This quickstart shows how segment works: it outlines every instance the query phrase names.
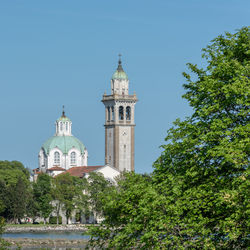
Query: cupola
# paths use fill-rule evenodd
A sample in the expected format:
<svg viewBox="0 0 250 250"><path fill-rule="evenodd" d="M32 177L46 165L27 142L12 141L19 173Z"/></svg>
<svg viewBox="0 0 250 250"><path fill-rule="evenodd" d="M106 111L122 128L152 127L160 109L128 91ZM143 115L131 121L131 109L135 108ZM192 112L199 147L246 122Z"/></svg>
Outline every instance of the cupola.
<svg viewBox="0 0 250 250"><path fill-rule="evenodd" d="M65 115L64 107L63 105L63 109L61 117L58 120L57 118L56 125L56 136L62 136L64 135L69 136L73 135L71 133L71 127L72 123L70 119Z"/></svg>
<svg viewBox="0 0 250 250"><path fill-rule="evenodd" d="M124 71L122 66L121 55L119 55L119 58L118 65L117 69L113 75L111 81L111 90L112 94L124 95L128 95L129 87L129 82L127 74Z"/></svg>

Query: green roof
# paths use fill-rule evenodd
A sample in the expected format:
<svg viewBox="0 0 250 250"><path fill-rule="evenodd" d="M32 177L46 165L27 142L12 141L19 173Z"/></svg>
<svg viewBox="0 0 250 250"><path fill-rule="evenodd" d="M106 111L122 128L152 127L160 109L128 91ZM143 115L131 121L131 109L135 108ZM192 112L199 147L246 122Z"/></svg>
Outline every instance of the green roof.
<svg viewBox="0 0 250 250"><path fill-rule="evenodd" d="M68 117L64 116L61 116L61 117L57 119L57 121L61 121L64 122L69 121L70 122L71 121Z"/></svg>
<svg viewBox="0 0 250 250"><path fill-rule="evenodd" d="M63 153L63 154L67 154L72 148L76 148L77 149L83 154L85 149L85 147L80 140L73 136L54 136L50 138L43 144L42 148L46 151L45 152L46 154L50 154L49 153L52 149L56 147L60 149Z"/></svg>
<svg viewBox="0 0 250 250"><path fill-rule="evenodd" d="M119 60L118 65L118 67L114 74L113 73L112 79L115 80L113 79L124 80L128 80L128 76L127 75L124 71L121 64L121 60Z"/></svg>
<svg viewBox="0 0 250 250"><path fill-rule="evenodd" d="M127 74L123 71L121 72L117 71L113 74L112 79L115 80L113 79L124 80L128 80L128 78Z"/></svg>

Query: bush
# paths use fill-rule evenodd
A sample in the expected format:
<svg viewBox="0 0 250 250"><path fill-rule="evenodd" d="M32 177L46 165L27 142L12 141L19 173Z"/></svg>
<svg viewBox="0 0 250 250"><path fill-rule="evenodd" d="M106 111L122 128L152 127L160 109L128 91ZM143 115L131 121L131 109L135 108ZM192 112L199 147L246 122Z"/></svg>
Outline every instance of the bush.
<svg viewBox="0 0 250 250"><path fill-rule="evenodd" d="M49 219L49 224L57 224L57 217L55 216L51 216ZM62 218L60 215L58 219L60 220L58 220L59 224L62 224Z"/></svg>

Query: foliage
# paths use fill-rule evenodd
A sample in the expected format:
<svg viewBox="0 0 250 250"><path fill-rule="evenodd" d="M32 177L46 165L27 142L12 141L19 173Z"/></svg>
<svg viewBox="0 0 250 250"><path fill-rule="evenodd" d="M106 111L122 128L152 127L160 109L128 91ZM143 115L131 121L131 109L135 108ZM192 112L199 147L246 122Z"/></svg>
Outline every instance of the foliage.
<svg viewBox="0 0 250 250"><path fill-rule="evenodd" d="M146 175L137 174L133 173L124 173L117 181L117 186L113 186L102 198L104 220L99 226L90 226L88 232L91 236L89 243L89 247L93 247L97 246L102 248L127 249L137 248L138 249L146 249L162 247L162 237L165 231L164 202L164 196L160 196L154 188L151 177Z"/></svg>
<svg viewBox="0 0 250 250"><path fill-rule="evenodd" d="M71 176L67 173L66 174L62 174L57 176L54 180L54 188L53 195L55 200L57 217L59 216L60 209L62 208L65 212L65 213L67 220L67 224L73 210L76 208L79 201L82 200L83 196L84 196L82 191L84 187L83 186L83 180L77 177Z"/></svg>
<svg viewBox="0 0 250 250"><path fill-rule="evenodd" d="M10 162L8 161L0 161L0 214L7 219L16 221L15 223L23 217L26 211L26 206L27 198L29 187L29 171L24 167L22 163L15 161Z"/></svg>
<svg viewBox="0 0 250 250"><path fill-rule="evenodd" d="M50 216L49 219L49 224L58 224L62 224L62 218L60 215L57 219L57 216ZM58 223L57 222L58 220Z"/></svg>
<svg viewBox="0 0 250 250"><path fill-rule="evenodd" d="M16 184L12 184L7 188L7 192L8 196L6 198L7 202L8 214L11 218L13 218L15 223L19 222L19 224L21 220L24 216L26 212L26 208L28 192L28 187L26 183L23 179L24 178L19 177Z"/></svg>
<svg viewBox="0 0 250 250"><path fill-rule="evenodd" d="M173 206L171 213L175 214L168 223L172 229L168 232L171 237L175 237L176 246L211 248L221 247L225 248L246 247L249 231L249 192L249 162L250 128L248 111L250 87L249 76L249 48L249 28L243 28L234 35L228 33L215 39L204 51L203 57L207 59L208 65L206 69L199 69L196 65L188 64L192 73L196 75L196 79L192 80L190 74L184 73L188 83L183 86L187 91L184 96L188 101L194 112L192 116L183 121L177 120L174 128L170 129L166 138L167 144L163 146L164 151L155 164L154 179L160 193L164 193L170 198L166 206ZM177 227L179 231L174 231Z"/></svg>
<svg viewBox="0 0 250 250"><path fill-rule="evenodd" d="M108 191L109 193L109 189L112 185L109 181L104 178L103 174L99 173L91 172L88 177L88 182L87 180L85 192L87 193L88 207L87 211L91 212L90 211L94 212L95 217L98 216L102 216L103 210L102 198Z"/></svg>
<svg viewBox="0 0 250 250"><path fill-rule="evenodd" d="M186 90L185 98L193 109L193 115L182 121L176 120L173 127L168 132L162 154L154 164L153 181L149 178L134 174L125 174L123 178L118 181L118 186L113 188L107 196L102 198L104 220L99 227L90 227L89 232L91 236L91 246L120 249L126 248L137 249L222 249L247 248L249 239L249 158L250 141L249 110L249 95L250 91L249 76L249 61L250 49L249 28L244 27L235 34L227 33L223 36L216 37L204 51L203 57L207 60L207 68L199 69L196 65L188 64L191 74L184 73L187 83L183 85Z"/></svg>
<svg viewBox="0 0 250 250"><path fill-rule="evenodd" d="M4 232L4 228L5 224L4 218L0 217L0 250L4 250L9 248L7 247L11 245L6 241L2 239L2 233Z"/></svg>
<svg viewBox="0 0 250 250"><path fill-rule="evenodd" d="M15 161L0 161L0 179L4 180L4 181L8 187L10 185L16 184L19 177L23 178L24 181L28 183L29 177L29 173L28 169L25 168L21 162Z"/></svg>
<svg viewBox="0 0 250 250"><path fill-rule="evenodd" d="M38 177L36 183L33 184L34 200L34 208L38 207L39 209L40 214L44 219L44 223L46 223L46 220L50 215L52 211L52 204L51 206L52 198L51 192L52 188L51 179L52 179L49 175L42 173L38 175Z"/></svg>

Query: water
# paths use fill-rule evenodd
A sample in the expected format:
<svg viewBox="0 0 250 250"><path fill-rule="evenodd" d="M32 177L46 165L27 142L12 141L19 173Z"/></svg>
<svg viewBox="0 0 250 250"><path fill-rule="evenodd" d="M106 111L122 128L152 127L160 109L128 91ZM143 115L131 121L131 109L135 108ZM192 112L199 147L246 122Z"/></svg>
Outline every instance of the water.
<svg viewBox="0 0 250 250"><path fill-rule="evenodd" d="M81 232L20 232L16 233L6 233L2 234L2 238L14 239L12 240L16 239L17 241L25 239L30 240L34 241L32 240L37 239L37 243L35 240L35 244L24 246L20 249L25 250L32 250L36 249L37 250L42 248L42 249L63 250L69 250L69 249L73 250L85 249L86 243L81 244L80 242L78 246L74 245L70 246L69 244L63 246L64 244L57 247L52 244L51 241L56 240L70 240L68 241L74 240L78 241L79 240L88 240L90 236L86 235L85 235ZM9 249L16 250L17 246L13 246ZM41 243L41 241L45 242L47 243ZM39 244L39 240L41 240L40 242Z"/></svg>
<svg viewBox="0 0 250 250"><path fill-rule="evenodd" d="M61 239L76 240L89 239L89 235L85 235L81 232L31 232L33 233L25 232L21 232L19 233L3 233L2 237L5 238L21 238L40 239Z"/></svg>

